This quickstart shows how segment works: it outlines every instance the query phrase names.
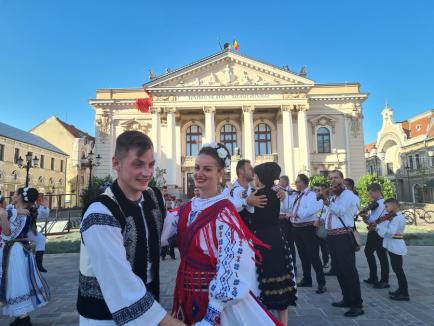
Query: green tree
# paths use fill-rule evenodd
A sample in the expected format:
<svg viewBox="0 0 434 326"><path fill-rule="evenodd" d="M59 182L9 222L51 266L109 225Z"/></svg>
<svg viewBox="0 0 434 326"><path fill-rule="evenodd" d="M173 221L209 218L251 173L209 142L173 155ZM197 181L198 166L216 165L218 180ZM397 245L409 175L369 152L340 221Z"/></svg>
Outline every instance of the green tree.
<svg viewBox="0 0 434 326"><path fill-rule="evenodd" d="M92 180L91 187L86 188L82 193L81 196L82 207L86 207L95 197L99 195L101 191L100 188L104 183L111 182L113 181L111 176L107 175L109 176L107 176L103 178L93 177Z"/></svg>
<svg viewBox="0 0 434 326"><path fill-rule="evenodd" d="M367 187L371 184L376 182L380 184L382 188L382 194L385 199L397 196L396 195L396 191L394 186L392 182L388 179L384 177L380 176L376 176L372 174L368 174L361 177L358 181L356 185L357 190L361 201L361 206L367 205L370 201L368 196L368 192Z"/></svg>
<svg viewBox="0 0 434 326"><path fill-rule="evenodd" d="M313 175L315 176L311 176L309 182L309 186L312 187L317 186L323 184L327 184L325 185L329 186L329 181L327 177L320 175Z"/></svg>

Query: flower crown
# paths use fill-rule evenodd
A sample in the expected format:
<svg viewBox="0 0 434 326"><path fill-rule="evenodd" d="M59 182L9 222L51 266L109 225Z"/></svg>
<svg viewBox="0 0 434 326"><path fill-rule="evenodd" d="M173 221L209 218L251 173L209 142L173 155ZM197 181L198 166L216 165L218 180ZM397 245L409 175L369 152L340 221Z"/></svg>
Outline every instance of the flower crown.
<svg viewBox="0 0 434 326"><path fill-rule="evenodd" d="M25 202L29 202L29 201L27 193L30 188L31 187L27 187L23 189L22 195Z"/></svg>
<svg viewBox="0 0 434 326"><path fill-rule="evenodd" d="M202 148L209 147L215 149L219 158L223 161L226 168L230 167L231 161L231 156L228 150L223 144L219 143L212 142L212 143L203 144Z"/></svg>

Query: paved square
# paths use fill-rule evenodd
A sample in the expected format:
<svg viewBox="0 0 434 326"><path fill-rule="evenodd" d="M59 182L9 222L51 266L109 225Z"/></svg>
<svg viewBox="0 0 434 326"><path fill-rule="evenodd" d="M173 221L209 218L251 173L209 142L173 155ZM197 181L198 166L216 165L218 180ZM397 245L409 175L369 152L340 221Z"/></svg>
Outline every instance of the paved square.
<svg viewBox="0 0 434 326"><path fill-rule="evenodd" d="M290 309L289 325L294 326L357 325L361 326L434 325L434 247L409 247L409 255L404 258L404 268L409 282L410 302L392 302L388 297L388 290L375 290L362 283L362 296L364 300L365 315L354 319L350 319L343 317L344 310L331 307L330 303L341 298L340 291L335 277L327 277L327 283L328 293L320 295L314 293L315 288L307 289L299 289L298 307ZM50 271L45 275L52 291L52 299L47 306L40 309L31 314L34 326L47 326L54 325L69 326L78 325L78 316L75 308L78 274L78 254L57 254L46 256L45 261L46 268ZM173 261L169 259L161 263L162 296L161 301L165 309L170 309L172 302L172 296L176 275L176 271L179 260ZM362 250L357 257L359 271L361 279L367 278L368 273L366 261ZM13 319L0 316L0 325L6 325ZM391 281L392 289L395 289L397 283L395 276L391 272Z"/></svg>

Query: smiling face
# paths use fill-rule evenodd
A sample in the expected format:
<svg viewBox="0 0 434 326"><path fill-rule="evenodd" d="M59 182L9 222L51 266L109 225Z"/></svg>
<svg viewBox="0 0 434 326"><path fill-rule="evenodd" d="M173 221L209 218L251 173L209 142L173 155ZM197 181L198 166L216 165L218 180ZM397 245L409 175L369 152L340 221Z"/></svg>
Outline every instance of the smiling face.
<svg viewBox="0 0 434 326"><path fill-rule="evenodd" d="M147 189L149 183L153 176L155 162L154 157L154 151L152 147L139 156L137 153L139 151L135 148L130 149L124 156L120 158L114 157L112 162L114 170L117 172L117 178L119 185L126 195L138 196Z"/></svg>
<svg viewBox="0 0 434 326"><path fill-rule="evenodd" d="M209 155L205 154L200 154L196 159L193 176L194 180L195 186L201 194L206 193L216 192L217 194L218 185L224 174L224 169L220 169L217 162L215 158Z"/></svg>
<svg viewBox="0 0 434 326"><path fill-rule="evenodd" d="M12 205L16 205L18 203L23 201L22 198L22 196L16 191L12 197L11 203Z"/></svg>

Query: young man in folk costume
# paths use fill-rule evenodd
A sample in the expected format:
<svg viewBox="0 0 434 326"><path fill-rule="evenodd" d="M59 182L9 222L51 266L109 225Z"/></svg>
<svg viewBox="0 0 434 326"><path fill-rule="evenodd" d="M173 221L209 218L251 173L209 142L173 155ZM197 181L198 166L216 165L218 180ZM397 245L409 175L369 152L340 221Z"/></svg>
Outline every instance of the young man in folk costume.
<svg viewBox="0 0 434 326"><path fill-rule="evenodd" d="M203 145L196 160L194 171L194 182L200 193L200 197L194 197L192 201L180 207L178 215L169 215L165 220L162 238L162 244L174 234L178 232L178 245L181 256L181 263L178 270L172 314L189 325L226 325L230 326L245 325L281 325L256 299L259 293L253 244L266 246L252 235L229 199L228 190L218 193L218 186L226 168L230 165L230 154L223 144L214 144Z"/></svg>
<svg viewBox="0 0 434 326"><path fill-rule="evenodd" d="M309 187L309 180L307 176L303 174L298 174L296 181L296 187L299 193L294 202L292 212L287 215L290 218L294 228L293 230L294 238L302 265L303 273L303 278L297 285L300 287L312 287L311 266L314 268L318 287L316 293L321 294L326 291L326 282L322 264L319 255L319 240L316 234L316 229L314 225L318 218L317 215L321 210L321 206L317 199L316 194Z"/></svg>
<svg viewBox="0 0 434 326"><path fill-rule="evenodd" d="M85 209L80 230L82 238L80 257L80 269L77 308L80 315L80 325L150 325L184 325L166 313L157 301L159 297L159 260L160 246L159 239L161 232L162 218L165 213L163 198L159 190L148 185L153 175L154 165L153 146L149 137L139 131L126 131L117 138L113 167L117 173L117 180L99 196Z"/></svg>
<svg viewBox="0 0 434 326"><path fill-rule="evenodd" d="M327 230L327 240L333 263L335 264L338 281L342 291L343 299L332 304L335 307L351 308L344 314L347 317L356 317L363 314L362 305L363 301L361 295L359 276L356 266L355 249L354 239L352 233L352 229L354 226L354 217L358 210L357 206L354 199L354 195L352 191L345 188L343 184L343 175L341 171L335 170L329 174L332 196L328 199L324 199L323 201L327 208L327 215L325 218L325 226Z"/></svg>

